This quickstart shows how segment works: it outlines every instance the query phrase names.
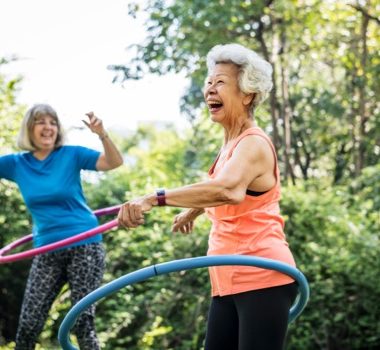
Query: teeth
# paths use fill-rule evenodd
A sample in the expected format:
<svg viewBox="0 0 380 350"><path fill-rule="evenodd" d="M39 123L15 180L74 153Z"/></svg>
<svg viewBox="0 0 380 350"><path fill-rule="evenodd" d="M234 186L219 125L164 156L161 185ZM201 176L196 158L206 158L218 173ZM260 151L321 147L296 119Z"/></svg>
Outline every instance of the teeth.
<svg viewBox="0 0 380 350"><path fill-rule="evenodd" d="M208 101L208 106L211 108L215 108L214 104L217 104L219 108L219 105L221 105L223 104L219 101Z"/></svg>

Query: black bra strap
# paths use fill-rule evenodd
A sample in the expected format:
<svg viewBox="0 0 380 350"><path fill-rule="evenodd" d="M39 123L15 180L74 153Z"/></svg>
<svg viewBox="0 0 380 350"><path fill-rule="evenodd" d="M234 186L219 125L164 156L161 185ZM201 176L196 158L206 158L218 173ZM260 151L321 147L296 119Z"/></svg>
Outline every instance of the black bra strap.
<svg viewBox="0 0 380 350"><path fill-rule="evenodd" d="M260 192L254 191L247 189L246 192L246 194L252 196L256 196L256 197L264 194L269 191Z"/></svg>

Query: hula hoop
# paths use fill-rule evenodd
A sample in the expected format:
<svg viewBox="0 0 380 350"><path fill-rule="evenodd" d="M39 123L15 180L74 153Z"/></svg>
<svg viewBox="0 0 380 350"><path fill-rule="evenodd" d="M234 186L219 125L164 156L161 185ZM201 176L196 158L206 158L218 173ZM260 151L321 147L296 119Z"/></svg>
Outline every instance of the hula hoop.
<svg viewBox="0 0 380 350"><path fill-rule="evenodd" d="M297 298L290 310L288 319L289 323L295 320L301 313L307 304L309 297L309 288L307 280L303 274L297 268L275 260L250 256L236 255L221 255L217 256L207 256L176 260L143 268L130 273L110 282L88 294L73 306L66 315L59 328L58 337L61 347L65 350L79 350L70 343L69 333L80 313L99 300L115 292L128 285L143 281L152 277L178 271L187 270L203 267L226 265L237 265L254 266L271 270L275 270L290 276L297 281L299 293Z"/></svg>
<svg viewBox="0 0 380 350"><path fill-rule="evenodd" d="M33 257L39 254L50 252L50 251L64 247L68 245L91 237L97 234L102 233L118 225L117 218L104 224L96 227L87 231L80 233L76 235L50 244L40 247L31 249L26 251L5 256L6 253L10 252L16 248L32 240L33 236L32 234L27 235L7 245L0 250L0 264L8 263L24 259ZM120 205L99 209L94 211L95 216L101 216L105 215L114 214L118 212L120 208Z"/></svg>

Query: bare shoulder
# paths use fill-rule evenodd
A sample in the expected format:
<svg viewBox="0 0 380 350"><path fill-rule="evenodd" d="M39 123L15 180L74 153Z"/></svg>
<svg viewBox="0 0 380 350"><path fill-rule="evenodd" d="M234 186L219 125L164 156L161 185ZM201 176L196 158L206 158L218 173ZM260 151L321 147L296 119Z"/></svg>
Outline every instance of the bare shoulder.
<svg viewBox="0 0 380 350"><path fill-rule="evenodd" d="M243 154L251 159L260 160L264 158L273 158L273 153L271 147L268 141L264 137L257 135L248 135L241 139L236 148L237 153Z"/></svg>

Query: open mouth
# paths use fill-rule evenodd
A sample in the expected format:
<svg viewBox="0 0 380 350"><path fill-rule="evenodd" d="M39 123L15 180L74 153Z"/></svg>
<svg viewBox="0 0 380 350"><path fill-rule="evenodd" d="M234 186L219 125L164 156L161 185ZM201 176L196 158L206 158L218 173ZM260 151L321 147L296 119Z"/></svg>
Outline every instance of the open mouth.
<svg viewBox="0 0 380 350"><path fill-rule="evenodd" d="M54 135L52 134L41 134L40 136L41 140L47 142L45 141L50 141L54 139Z"/></svg>
<svg viewBox="0 0 380 350"><path fill-rule="evenodd" d="M219 101L208 101L208 107L211 112L216 112L222 108L224 104Z"/></svg>

